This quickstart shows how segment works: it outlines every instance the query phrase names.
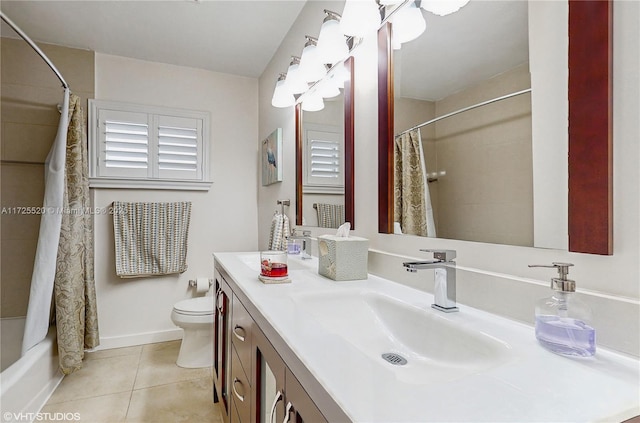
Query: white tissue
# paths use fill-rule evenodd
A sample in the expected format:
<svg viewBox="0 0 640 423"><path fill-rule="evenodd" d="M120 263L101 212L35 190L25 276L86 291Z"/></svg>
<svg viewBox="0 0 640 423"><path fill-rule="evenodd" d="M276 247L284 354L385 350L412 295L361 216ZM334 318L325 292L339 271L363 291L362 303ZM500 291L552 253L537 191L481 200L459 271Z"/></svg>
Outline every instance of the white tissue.
<svg viewBox="0 0 640 423"><path fill-rule="evenodd" d="M348 237L351 225L350 222L346 222L340 226L337 230L336 235L338 237Z"/></svg>
<svg viewBox="0 0 640 423"><path fill-rule="evenodd" d="M197 278L196 279L196 291L199 295L200 294L206 293L209 289L210 285L209 283L209 279L205 277L199 277Z"/></svg>

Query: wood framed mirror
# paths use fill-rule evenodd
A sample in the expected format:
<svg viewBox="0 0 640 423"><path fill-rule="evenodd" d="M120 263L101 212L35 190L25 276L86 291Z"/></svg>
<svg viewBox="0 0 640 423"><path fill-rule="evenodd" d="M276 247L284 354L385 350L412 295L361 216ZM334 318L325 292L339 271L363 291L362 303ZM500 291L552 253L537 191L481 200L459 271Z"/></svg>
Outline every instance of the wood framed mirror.
<svg viewBox="0 0 640 423"><path fill-rule="evenodd" d="M342 152L344 183L344 191L343 196L345 221L351 223L351 229L355 229L354 188L354 155L355 151L354 144L354 60L352 56L343 61L346 72L349 76L345 81L342 94L343 104L343 122L338 126L343 126L343 137L344 143ZM301 103L297 103L295 109L296 157L296 225L317 226L303 220L305 207L309 208L307 202L312 201L305 193L304 173L305 169L305 126L304 113L309 113L302 110Z"/></svg>
<svg viewBox="0 0 640 423"><path fill-rule="evenodd" d="M612 254L612 88L612 0L600 0L585 2L571 0L568 4L569 17L568 24L568 62L569 66L568 89L568 191L568 251L608 255ZM391 39L393 26L386 24L378 31L379 77L378 83L379 99L379 199L378 212L380 233L394 233L394 137L394 61Z"/></svg>

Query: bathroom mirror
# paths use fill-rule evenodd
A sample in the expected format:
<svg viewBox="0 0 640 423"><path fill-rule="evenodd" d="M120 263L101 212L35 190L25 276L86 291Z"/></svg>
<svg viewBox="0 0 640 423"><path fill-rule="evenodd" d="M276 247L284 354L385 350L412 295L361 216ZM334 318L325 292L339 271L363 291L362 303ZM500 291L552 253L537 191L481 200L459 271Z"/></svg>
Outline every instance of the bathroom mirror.
<svg viewBox="0 0 640 423"><path fill-rule="evenodd" d="M303 111L300 104L296 104L296 225L316 227L334 227L332 215L335 210L341 214L342 207L344 211L344 221L351 222L351 228L355 228L354 215L354 137L353 110L353 58L349 57L344 63L349 79L345 81L344 88L339 96L324 100L325 108L319 111ZM311 170L311 147L320 149L337 147L335 152L339 163L327 178L319 176Z"/></svg>
<svg viewBox="0 0 640 423"><path fill-rule="evenodd" d="M472 2L453 15L439 17L423 12L427 20L427 31L421 35L435 41L429 56L421 56L419 39L405 44L399 52L391 48L393 26L387 23L379 32L379 231L383 233L403 232L393 204L398 204L394 179L396 135L413 126L494 98L528 88L527 43L527 2ZM533 246L533 210L531 148L531 93L526 93L438 121L421 129L423 151L426 157L427 176L437 237L513 245ZM610 155L606 150L610 142L610 98L600 96L587 104L599 104L588 118L577 113L576 106L586 100L577 100L593 93L574 93L571 82L583 75L590 81L587 87L603 86L603 93L610 94L610 80L602 77L601 70L594 71L591 62L600 55L582 57L580 65L570 53L586 50L578 45L590 36L590 49L603 50L605 58L595 68L611 69L606 59L610 48L610 2L602 1L593 10L579 2L569 2L569 182L570 190L568 210L560 213L568 214L569 250L610 255L610 207ZM471 47L471 40L480 38L480 28L490 22L493 30L483 31L508 42L472 48L481 52L478 56L462 49L452 68L443 67L446 62L456 58L456 47L449 44L446 26L451 25L456 38L461 38L464 48ZM453 88L454 94L444 91L432 94L432 104L425 104L424 98L429 95L430 82L411 78L415 74L428 75L431 69L447 77L432 84L439 90L448 85L454 86L456 71L477 78ZM575 163L599 163L604 195L580 183L586 172L576 170ZM593 124L600 135L597 140L583 134L580 141L604 144L605 152L593 145L600 155L579 158L586 153L574 135L582 125ZM572 195L589 202L588 208L602 218L592 224L606 228L592 228L590 223L574 225L586 211L577 207ZM484 65L469 61L471 56L503 61L507 66L481 77L480 72ZM593 26L605 32L604 43L579 30L578 19L594 20ZM500 34L497 29L510 27L512 20L515 24L507 34ZM423 119L407 115L417 110L427 116ZM544 247L567 249L566 238L563 245L544 245ZM506 88L500 89L500 79L507 79ZM559 203L566 204L566 191ZM605 246L594 247L602 238ZM545 202L546 206L557 208L557 204ZM444 46L439 57L435 52L438 48ZM496 21L508 17L508 23ZM491 55L497 49L501 57ZM497 130L502 125L508 132Z"/></svg>

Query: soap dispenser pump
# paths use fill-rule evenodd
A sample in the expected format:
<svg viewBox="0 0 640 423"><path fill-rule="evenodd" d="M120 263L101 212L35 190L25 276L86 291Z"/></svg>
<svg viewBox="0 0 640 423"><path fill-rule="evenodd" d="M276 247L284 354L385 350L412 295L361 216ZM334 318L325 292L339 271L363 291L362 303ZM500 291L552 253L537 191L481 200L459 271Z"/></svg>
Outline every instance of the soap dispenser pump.
<svg viewBox="0 0 640 423"><path fill-rule="evenodd" d="M575 281L567 279L568 269L574 264L554 262L550 265L529 265L529 267L538 267L557 268L560 277L551 279L551 288L554 292L552 296L538 301L535 311L535 332L537 340L542 346L559 355L586 357L593 356L596 350L595 335L595 329L590 325L591 311L587 305L574 296L576 285Z"/></svg>

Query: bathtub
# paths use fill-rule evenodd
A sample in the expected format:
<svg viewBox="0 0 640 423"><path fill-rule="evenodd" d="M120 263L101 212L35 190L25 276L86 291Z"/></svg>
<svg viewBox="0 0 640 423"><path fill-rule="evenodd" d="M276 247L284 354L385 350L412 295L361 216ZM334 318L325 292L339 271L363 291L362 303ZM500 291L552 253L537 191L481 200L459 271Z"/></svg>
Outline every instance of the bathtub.
<svg viewBox="0 0 640 423"><path fill-rule="evenodd" d="M63 376L58 367L58 362L55 327L51 327L46 338L5 369L3 364L3 369L0 375L0 402L2 421L5 421L5 413L38 413L61 381ZM2 355L4 356L4 349L9 348L8 354L13 354L17 358L22 342L22 332L14 329L21 323L24 328L24 322L8 321L2 318ZM6 338L12 332L16 333L16 339L11 342Z"/></svg>

